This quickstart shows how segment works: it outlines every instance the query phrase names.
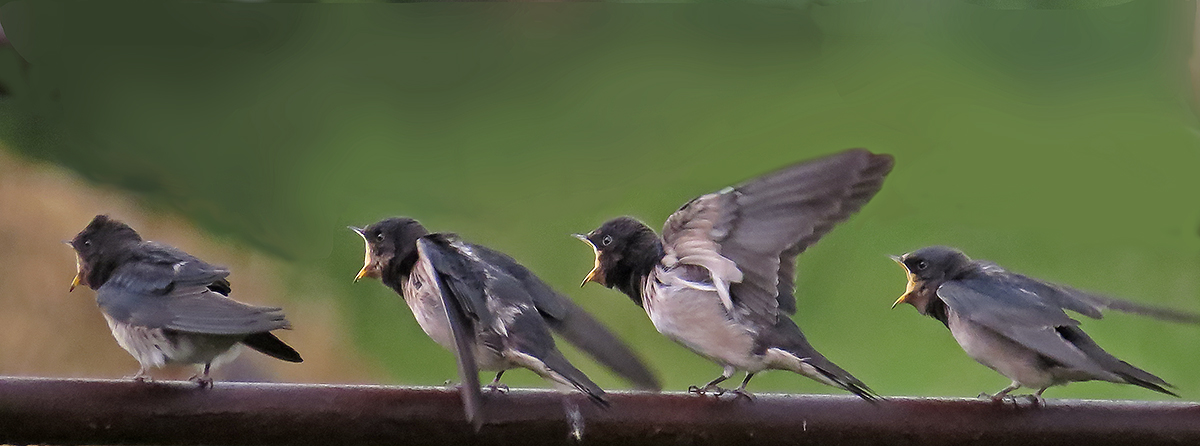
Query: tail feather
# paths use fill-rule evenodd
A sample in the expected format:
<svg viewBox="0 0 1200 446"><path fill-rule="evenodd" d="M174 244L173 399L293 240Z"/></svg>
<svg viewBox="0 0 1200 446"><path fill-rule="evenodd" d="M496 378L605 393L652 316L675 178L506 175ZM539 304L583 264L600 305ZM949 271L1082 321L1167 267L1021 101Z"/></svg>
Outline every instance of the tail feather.
<svg viewBox="0 0 1200 446"><path fill-rule="evenodd" d="M605 391L596 384L581 371L574 366L558 351L555 350L547 353L546 357L540 358L547 368L558 377L551 376L550 379L562 378L560 379L567 381L563 384L568 384L585 394L595 403L600 406L605 407L609 406Z"/></svg>
<svg viewBox="0 0 1200 446"><path fill-rule="evenodd" d="M859 380L827 360L824 361L829 365L833 365L834 370L827 370L826 368L810 363L819 372L842 388L869 402L875 402L882 399L879 395Z"/></svg>
<svg viewBox="0 0 1200 446"><path fill-rule="evenodd" d="M1165 388L1164 386L1173 387L1169 384L1165 384L1161 385L1153 382L1147 381L1131 376L1118 373L1128 383L1176 397L1180 397L1181 396Z"/></svg>
<svg viewBox="0 0 1200 446"><path fill-rule="evenodd" d="M272 357L282 360L295 363L299 363L304 361L297 351L269 332L261 332L252 334L243 339L242 343L255 350Z"/></svg>
<svg viewBox="0 0 1200 446"><path fill-rule="evenodd" d="M1077 327L1073 326L1059 327L1055 330L1065 339L1102 367L1120 377L1127 383L1139 386L1162 393L1178 397L1178 395L1166 389L1166 387L1174 387L1159 377L1115 357L1098 346L1087 334Z"/></svg>
<svg viewBox="0 0 1200 446"><path fill-rule="evenodd" d="M778 348L797 358L804 364L815 370L817 376L806 370L793 370L821 382L844 389L867 401L874 402L882 398L861 381L825 357L809 344L804 335L791 319L786 317L780 317L768 340Z"/></svg>
<svg viewBox="0 0 1200 446"><path fill-rule="evenodd" d="M636 354L598 321L582 309L567 301L567 311L562 319L547 318L546 321L552 329L568 341L642 390L661 391L661 385L657 378L637 356Z"/></svg>

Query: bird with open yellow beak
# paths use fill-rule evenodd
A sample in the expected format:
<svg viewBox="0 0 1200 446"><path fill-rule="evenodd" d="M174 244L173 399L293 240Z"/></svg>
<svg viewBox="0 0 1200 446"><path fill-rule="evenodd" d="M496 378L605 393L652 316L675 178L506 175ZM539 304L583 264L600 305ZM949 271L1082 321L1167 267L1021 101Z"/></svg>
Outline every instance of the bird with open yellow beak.
<svg viewBox="0 0 1200 446"><path fill-rule="evenodd" d="M920 314L929 316L944 324L970 357L1012 380L1010 385L994 394L979 396L1002 402L1013 391L1021 387L1037 389L1029 398L1036 403L1042 403L1041 395L1049 387L1077 381L1099 380L1139 386L1169 395L1178 396L1165 388L1171 386L1160 378L1118 359L1099 347L1064 310L1070 310L1098 320L1102 315L1100 310L1110 309L1184 323L1200 324L1200 315L1144 305L1089 293L1010 272L991 262L971 259L957 249L932 245L892 259L905 268L907 279L906 292L891 305L906 303L915 307Z"/></svg>
<svg viewBox="0 0 1200 446"><path fill-rule="evenodd" d="M550 330L555 331L612 370L640 388L655 390L659 388L657 379L625 344L581 308L543 282L530 271L507 255L483 246L469 243L452 234L430 232L415 219L398 217L385 219L364 228L351 227L365 242L364 265L355 278L375 277L404 298L420 326L431 339L457 355L466 417L477 429L482 423L482 404L478 378L478 370L497 371L489 388L503 389L500 378L507 369L526 368L549 380L578 390L602 405L607 404L604 391L566 359L556 346Z"/></svg>
<svg viewBox="0 0 1200 446"><path fill-rule="evenodd" d="M593 282L621 291L645 310L657 331L724 367L721 375L705 385L689 388L693 393L722 395L726 390L717 386L740 370L747 375L733 394L752 397L744 388L756 373L771 369L792 371L871 401L877 397L865 384L815 350L790 316L797 310L794 293L796 257L840 222L856 212L879 191L893 164L893 157L854 149L789 166L736 186L691 200L668 218L659 237L649 226L631 217L619 217L578 238L591 245L596 262L582 283Z"/></svg>

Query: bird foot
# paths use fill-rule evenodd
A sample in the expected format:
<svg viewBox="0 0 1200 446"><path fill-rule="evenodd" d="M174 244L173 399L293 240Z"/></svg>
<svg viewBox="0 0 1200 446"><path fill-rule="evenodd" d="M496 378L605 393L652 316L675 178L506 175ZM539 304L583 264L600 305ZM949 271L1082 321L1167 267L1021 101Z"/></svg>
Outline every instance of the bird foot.
<svg viewBox="0 0 1200 446"><path fill-rule="evenodd" d="M742 388L738 388L727 391L732 394L734 395L734 400L742 399L743 398L751 402L755 401L756 397L751 393Z"/></svg>
<svg viewBox="0 0 1200 446"><path fill-rule="evenodd" d="M497 382L493 382L483 387L490 392L496 392L502 394L507 394L509 391L509 387L502 383Z"/></svg>
<svg viewBox="0 0 1200 446"><path fill-rule="evenodd" d="M136 382L142 383L145 382L153 382L153 379L149 376L141 372L139 372L138 374L125 376L124 379L130 379Z"/></svg>
<svg viewBox="0 0 1200 446"><path fill-rule="evenodd" d="M712 394L718 397L726 393L727 389L722 388L714 384L710 384L703 387L693 386L688 387L688 392L699 395L705 395Z"/></svg>
<svg viewBox="0 0 1200 446"><path fill-rule="evenodd" d="M981 393L978 398L989 400L995 404L1002 404L1007 403L1011 404L1015 407L1019 407L1022 400L1027 401L1034 407L1044 407L1045 401L1043 398L1035 394L1021 395L1017 396L1011 395L996 395L985 393Z"/></svg>
<svg viewBox="0 0 1200 446"><path fill-rule="evenodd" d="M211 377L204 375L196 375L189 378L189 380L198 384L201 389L213 387L213 380Z"/></svg>
<svg viewBox="0 0 1200 446"><path fill-rule="evenodd" d="M1005 394L990 394L985 392L979 394L978 398L982 399L989 400L993 403L997 404L1006 403L1016 403L1015 397Z"/></svg>

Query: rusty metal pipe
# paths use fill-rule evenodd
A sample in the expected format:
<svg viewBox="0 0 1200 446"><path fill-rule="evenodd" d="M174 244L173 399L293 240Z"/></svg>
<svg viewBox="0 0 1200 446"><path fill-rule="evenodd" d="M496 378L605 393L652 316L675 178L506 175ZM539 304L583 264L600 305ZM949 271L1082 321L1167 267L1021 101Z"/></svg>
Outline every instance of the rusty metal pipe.
<svg viewBox="0 0 1200 446"><path fill-rule="evenodd" d="M25 378L0 378L0 443L216 445L223 444L257 445L478 444L585 444L590 445L743 444L770 443L805 444L945 445L972 442L994 445L1200 444L1200 404L1188 402L1135 402L1052 400L1044 407L992 403L979 400L892 398L874 405L851 396L761 395L754 401L688 395L612 392L610 408L597 407L576 394L537 390L520 390L485 396L484 414L487 424L476 434L465 421L458 392L440 388L416 388L383 386L217 383L213 389L199 389L191 383Z"/></svg>

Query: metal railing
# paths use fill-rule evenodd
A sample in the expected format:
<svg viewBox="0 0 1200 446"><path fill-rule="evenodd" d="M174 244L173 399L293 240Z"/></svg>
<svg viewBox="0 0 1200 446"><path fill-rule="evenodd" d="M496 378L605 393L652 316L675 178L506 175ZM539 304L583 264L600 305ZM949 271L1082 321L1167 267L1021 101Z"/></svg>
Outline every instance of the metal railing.
<svg viewBox="0 0 1200 446"><path fill-rule="evenodd" d="M611 407L598 407L577 394L538 390L514 390L506 394L486 393L484 405L485 425L477 433L465 422L458 392L452 389L349 385L257 384L218 382L213 389L200 389L191 383L27 378L0 378L0 443L214 445L274 445L279 444L350 445L583 444L594 445L739 444L936 445L972 443L994 445L1011 445L1200 444L1200 404L1187 402L1135 402L1052 400L1043 407L962 399L892 398L873 404L851 396L759 395L754 401L673 393L610 393Z"/></svg>

